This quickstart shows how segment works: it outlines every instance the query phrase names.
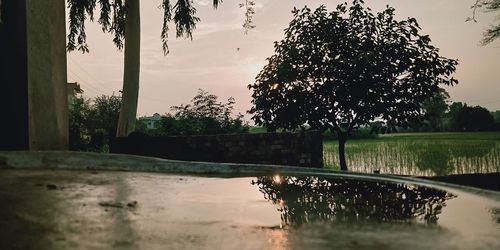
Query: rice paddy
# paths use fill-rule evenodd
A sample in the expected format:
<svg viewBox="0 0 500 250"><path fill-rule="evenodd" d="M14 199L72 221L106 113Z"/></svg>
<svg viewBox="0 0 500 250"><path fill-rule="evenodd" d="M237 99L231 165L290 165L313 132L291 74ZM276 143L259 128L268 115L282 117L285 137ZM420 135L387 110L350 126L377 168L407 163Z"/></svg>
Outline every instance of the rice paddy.
<svg viewBox="0 0 500 250"><path fill-rule="evenodd" d="M371 173L377 170L384 174L425 176L477 173L485 173L500 172L500 132L458 132L456 133L413 133L382 135L377 138L369 139L348 140L346 146L346 161L350 171ZM325 168L338 169L338 146L337 141L324 141L323 153Z"/></svg>

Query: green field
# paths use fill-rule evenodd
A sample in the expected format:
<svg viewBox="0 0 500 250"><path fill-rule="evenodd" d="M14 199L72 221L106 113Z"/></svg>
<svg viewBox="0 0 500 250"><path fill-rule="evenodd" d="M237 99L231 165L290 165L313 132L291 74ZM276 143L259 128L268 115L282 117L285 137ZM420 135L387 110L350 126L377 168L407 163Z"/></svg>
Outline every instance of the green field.
<svg viewBox="0 0 500 250"><path fill-rule="evenodd" d="M346 147L346 160L350 171L370 173L377 169L384 174L391 174L428 176L439 175L500 172L500 132L474 132L458 133L407 133L383 135L373 139L366 139L348 140ZM325 167L338 170L338 150L337 141L324 141L323 155Z"/></svg>

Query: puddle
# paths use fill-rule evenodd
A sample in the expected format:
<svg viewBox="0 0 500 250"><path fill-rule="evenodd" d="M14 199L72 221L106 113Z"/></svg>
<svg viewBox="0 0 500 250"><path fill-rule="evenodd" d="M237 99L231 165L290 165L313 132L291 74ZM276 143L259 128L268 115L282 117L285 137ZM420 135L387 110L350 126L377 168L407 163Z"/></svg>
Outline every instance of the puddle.
<svg viewBox="0 0 500 250"><path fill-rule="evenodd" d="M498 197L489 198L458 189L441 188L397 182L379 182L348 178L332 175L317 176L269 175L239 178L224 178L152 173L117 172L100 171L96 174L89 171L41 170L0 170L0 248L60 249L75 248L216 249L329 249L338 248L361 249L500 249L500 226L499 219L500 203ZM54 185L63 189L48 190L46 184Z"/></svg>

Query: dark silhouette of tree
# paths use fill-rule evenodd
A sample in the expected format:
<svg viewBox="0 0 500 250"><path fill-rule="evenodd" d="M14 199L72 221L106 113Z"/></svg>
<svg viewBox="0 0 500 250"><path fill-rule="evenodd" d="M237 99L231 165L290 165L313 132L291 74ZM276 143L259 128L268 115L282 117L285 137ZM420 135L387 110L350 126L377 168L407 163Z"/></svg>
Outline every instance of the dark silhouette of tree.
<svg viewBox="0 0 500 250"><path fill-rule="evenodd" d="M225 103L219 101L217 96L199 88L197 95L192 99L190 104L170 107L175 114L162 117L162 129L165 135L195 135L212 134L235 133L246 133L249 129L243 120L243 115L239 114L233 114L234 109L235 99L231 97Z"/></svg>
<svg viewBox="0 0 500 250"><path fill-rule="evenodd" d="M90 101L82 97L78 98L75 98L72 104L69 109L69 146L70 150L82 150L86 148L89 143L89 134L88 121L90 110Z"/></svg>
<svg viewBox="0 0 500 250"><path fill-rule="evenodd" d="M272 202L278 206L283 224L289 226L296 226L317 221L337 221L341 222L350 221L415 222L434 223L438 221L442 208L446 205L446 201L457 196L445 191L419 186L391 183L319 177L264 176L258 177L256 181L252 181L252 185L257 185L260 191L264 194L264 198Z"/></svg>
<svg viewBox="0 0 500 250"><path fill-rule="evenodd" d="M110 96L102 95L91 100L80 97L76 98L75 101L69 110L69 134L70 150L90 151L109 151L108 147L111 140L115 137L115 133L118 120L121 103L121 97L113 95Z"/></svg>
<svg viewBox="0 0 500 250"><path fill-rule="evenodd" d="M69 12L69 19L68 50L72 51L76 49L83 52L89 52L85 28L85 21L89 20L94 22L94 16L97 6L100 9L98 23L101 24L103 31L114 35L113 41L118 49L123 49L125 36L125 27L127 19L127 2L133 0L67 0ZM163 26L161 32L161 36L164 52L168 55L168 41L169 23L174 22L176 29L176 37L192 38L192 32L196 27L196 23L201 20L196 16L196 9L189 0L172 0L162 0L161 8L163 9ZM218 7L222 0L213 0L214 9Z"/></svg>
<svg viewBox="0 0 500 250"><path fill-rule="evenodd" d="M488 12L500 11L500 0L476 0L474 4L470 7L473 9L472 17L468 17L465 21L472 21L477 22L476 17L476 13L478 9L483 9ZM481 41L482 45L486 45L489 44L495 40L500 37L500 23L498 23L493 25L484 32L483 36L483 40ZM500 16L496 18L498 19Z"/></svg>
<svg viewBox="0 0 500 250"><path fill-rule="evenodd" d="M462 107L458 113L456 118L458 126L461 130L472 131L483 131L491 129L494 122L494 119L490 112L484 107L477 106L471 107L466 105Z"/></svg>
<svg viewBox="0 0 500 250"><path fill-rule="evenodd" d="M500 122L500 110L496 110L498 111L491 112L492 116L493 116L495 121L498 122Z"/></svg>
<svg viewBox="0 0 500 250"><path fill-rule="evenodd" d="M461 129L459 125L457 120L458 114L463 107L465 106L465 104L461 102L452 102L454 103L450 104L449 109L446 115L447 125L446 125L449 130L454 131L460 131Z"/></svg>
<svg viewBox="0 0 500 250"><path fill-rule="evenodd" d="M424 119L426 120L430 130L433 131L440 131L444 129L444 119L446 112L448 109L448 105L447 101L449 98L449 94L443 89L441 89L431 97L425 101L423 103L422 107L424 111Z"/></svg>
<svg viewBox="0 0 500 250"><path fill-rule="evenodd" d="M253 106L249 112L257 125L263 125L272 130L279 128L293 130L300 127L313 129L330 130L338 135L339 143L340 166L342 170L347 170L345 159L345 143L353 130L376 119L380 119L395 125L401 125L422 114L422 103L439 91L439 85L453 85L459 82L450 76L455 70L458 61L440 56L437 48L432 45L429 36L419 34L420 27L414 18L398 21L394 19L394 9L390 7L379 13L374 13L360 0L354 0L352 5L339 4L335 11L328 13L324 5L313 11L305 6L302 10L293 9L294 18L285 32L285 39L275 43L275 54L267 59L268 63L256 78L256 82L248 86L253 92Z"/></svg>

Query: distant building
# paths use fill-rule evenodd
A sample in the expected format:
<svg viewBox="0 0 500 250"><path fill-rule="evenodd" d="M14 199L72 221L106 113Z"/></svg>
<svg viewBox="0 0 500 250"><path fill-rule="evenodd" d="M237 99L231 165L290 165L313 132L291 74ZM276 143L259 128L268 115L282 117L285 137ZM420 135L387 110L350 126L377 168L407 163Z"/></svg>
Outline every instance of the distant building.
<svg viewBox="0 0 500 250"><path fill-rule="evenodd" d="M75 99L77 98L77 94L79 94L83 93L83 91L80 87L80 85L76 82L68 82L66 86L67 86L67 90L68 106L71 108L74 103L75 103Z"/></svg>
<svg viewBox="0 0 500 250"><path fill-rule="evenodd" d="M149 130L159 128L160 126L161 118L160 114L156 113L151 116L147 117L149 116L140 117L139 120L145 127L145 128Z"/></svg>

